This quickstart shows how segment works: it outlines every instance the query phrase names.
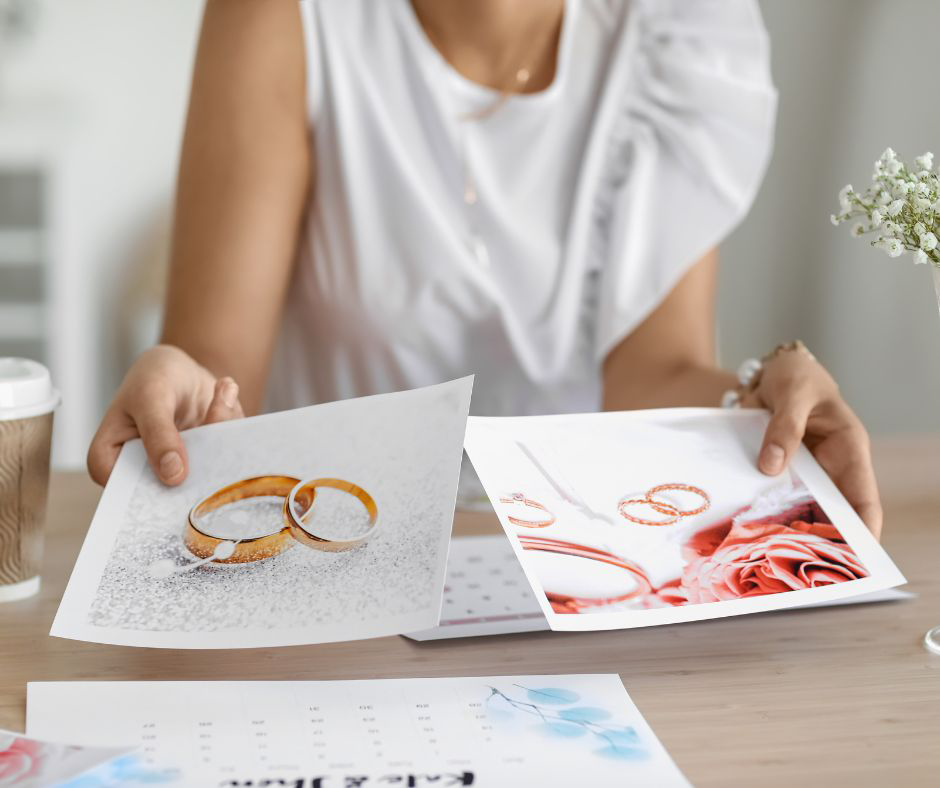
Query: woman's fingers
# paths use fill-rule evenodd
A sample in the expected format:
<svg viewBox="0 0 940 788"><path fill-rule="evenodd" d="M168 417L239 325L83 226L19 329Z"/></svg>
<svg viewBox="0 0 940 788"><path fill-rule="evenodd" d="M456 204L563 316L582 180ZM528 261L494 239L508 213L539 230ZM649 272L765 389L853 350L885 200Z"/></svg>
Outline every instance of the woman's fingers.
<svg viewBox="0 0 940 788"><path fill-rule="evenodd" d="M185 448L175 423L173 409L167 406L158 399L143 402L138 412L132 415L148 456L151 467L159 479L166 485L175 486L181 483L187 476L187 460Z"/></svg>
<svg viewBox="0 0 940 788"><path fill-rule="evenodd" d="M204 423L242 417L243 413L238 397L238 387L231 378L216 379L208 370L179 348L168 345L159 345L144 352L130 368L90 447L87 461L91 477L100 484L106 484L124 442L140 436L143 441L150 465L159 479L170 486L180 484L188 474L188 458L179 430L194 427Z"/></svg>
<svg viewBox="0 0 940 788"><path fill-rule="evenodd" d="M97 483L103 485L107 483L124 443L138 436L142 438L149 462L158 478L165 484L174 486L185 480L187 468L186 452L174 421L173 409L160 399L143 400L135 413L130 413L118 406L113 407L105 416L90 446L87 458L87 466L92 479Z"/></svg>
<svg viewBox="0 0 940 788"><path fill-rule="evenodd" d="M174 404L152 389L143 394L139 392L130 406L131 412L115 408L106 415L89 449L87 464L92 479L102 485L106 484L122 447L125 442L137 436L142 438L150 465L157 476L165 485L176 486L186 478L188 471L188 461L185 447L176 424ZM231 378L225 377L215 382L212 399L205 413L204 423L218 422L245 416L238 398L238 386Z"/></svg>
<svg viewBox="0 0 940 788"><path fill-rule="evenodd" d="M825 369L810 354L803 352L786 352L777 355L766 364L755 390L747 393L741 402L744 406L767 407L772 413L758 458L758 468L767 475L775 475L783 471L797 450L801 442L805 443L823 468L876 537L880 536L883 517L872 461L868 435L861 423L839 394L838 387Z"/></svg>
<svg viewBox="0 0 940 788"><path fill-rule="evenodd" d="M832 463L827 462L827 455L818 456L820 463L833 479L849 503L876 538L880 538L883 522L883 514L875 476L869 458L854 458L836 472L829 467ZM847 451L851 452L851 447L846 447Z"/></svg>
<svg viewBox="0 0 940 788"><path fill-rule="evenodd" d="M206 412L204 423L209 424L244 417L244 413L238 397L239 391L237 383L230 377L224 377L216 381L212 400Z"/></svg>
<svg viewBox="0 0 940 788"><path fill-rule="evenodd" d="M126 415L109 411L105 416L90 445L86 460L87 468L92 479L98 484L103 486L107 483L123 444L127 440L136 436L136 431Z"/></svg>
<svg viewBox="0 0 940 788"><path fill-rule="evenodd" d="M783 471L798 448L806 432L807 422L814 403L813 398L804 390L794 389L782 395L778 401L771 404L773 413L766 431L758 459L758 467L764 473L772 476L777 475Z"/></svg>
<svg viewBox="0 0 940 788"><path fill-rule="evenodd" d="M829 409L834 415L827 414L822 420L826 429L819 434L809 436L810 447L819 462L837 485L849 503L876 537L880 537L883 521L882 507L870 451L870 441L864 427L845 405Z"/></svg>
<svg viewBox="0 0 940 788"><path fill-rule="evenodd" d="M859 516L875 537L876 539L880 540L883 523L883 513L880 504L876 503L863 503L861 504L855 504L854 507Z"/></svg>

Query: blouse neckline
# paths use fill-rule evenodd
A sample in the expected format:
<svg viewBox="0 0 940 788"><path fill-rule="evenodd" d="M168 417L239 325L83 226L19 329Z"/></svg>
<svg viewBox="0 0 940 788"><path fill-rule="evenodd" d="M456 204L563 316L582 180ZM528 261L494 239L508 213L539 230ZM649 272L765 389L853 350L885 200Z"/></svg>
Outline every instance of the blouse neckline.
<svg viewBox="0 0 940 788"><path fill-rule="evenodd" d="M443 55L427 34L410 0L397 0L403 24L419 56L429 61L432 67L443 73L450 84L476 104L503 100L507 104L534 106L551 101L561 90L570 69L571 50L578 0L565 0L553 78L550 84L544 89L529 93L503 92L475 81L458 71Z"/></svg>

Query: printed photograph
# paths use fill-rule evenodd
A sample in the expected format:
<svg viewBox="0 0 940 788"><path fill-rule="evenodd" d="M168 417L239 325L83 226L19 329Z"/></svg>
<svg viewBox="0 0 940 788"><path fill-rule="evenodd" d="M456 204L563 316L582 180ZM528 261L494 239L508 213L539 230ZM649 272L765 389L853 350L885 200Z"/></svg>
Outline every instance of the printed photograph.
<svg viewBox="0 0 940 788"><path fill-rule="evenodd" d="M708 410L655 411L520 419L470 419L467 450L552 629L601 629L692 620L830 601L899 584L904 578L808 453L801 453L785 472L771 478L755 467L765 414Z"/></svg>
<svg viewBox="0 0 940 788"><path fill-rule="evenodd" d="M48 786L68 786L76 788L99 788L99 783L88 775L100 769L110 769L112 764L118 761L126 761L132 748L107 746L103 747L71 745L32 737L10 731L0 730L0 786L7 788L44 788ZM120 783L112 783L115 787Z"/></svg>
<svg viewBox="0 0 940 788"><path fill-rule="evenodd" d="M547 560L535 557L531 559L552 609L561 614L600 613L607 611L697 604L765 595L847 582L868 576L868 572L823 510L801 483L787 483L775 488L734 515L677 538L665 537L661 553L653 559L674 564L676 551L683 566L678 576L659 584L650 579L657 571L629 558L592 546L546 537L518 535L524 550L556 556ZM667 496L661 489L653 498L632 500L623 510L647 508L664 517L659 521L624 515L627 520L642 527L672 527L678 523L668 521L679 513L678 495ZM596 597L570 594L582 574L608 578L612 589L619 579L620 588L610 596Z"/></svg>
<svg viewBox="0 0 940 788"><path fill-rule="evenodd" d="M103 497L54 625L53 634L130 645L202 648L277 645L370 637L413 630L437 624L470 392L469 379L429 388L334 403L195 429L184 434L192 470L184 484L168 489L153 475L140 444L127 445Z"/></svg>

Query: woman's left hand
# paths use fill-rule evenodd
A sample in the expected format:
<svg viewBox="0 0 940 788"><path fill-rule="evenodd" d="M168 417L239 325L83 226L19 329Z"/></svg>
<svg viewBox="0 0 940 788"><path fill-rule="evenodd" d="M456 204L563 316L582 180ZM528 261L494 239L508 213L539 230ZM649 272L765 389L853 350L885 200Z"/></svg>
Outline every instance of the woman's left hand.
<svg viewBox="0 0 940 788"><path fill-rule="evenodd" d="M759 470L769 475L776 475L785 470L802 440L874 535L880 537L883 515L871 457L869 437L860 420L841 396L838 386L825 368L804 347L779 352L766 362L755 388L742 398L742 406L763 407L772 413L758 459Z"/></svg>

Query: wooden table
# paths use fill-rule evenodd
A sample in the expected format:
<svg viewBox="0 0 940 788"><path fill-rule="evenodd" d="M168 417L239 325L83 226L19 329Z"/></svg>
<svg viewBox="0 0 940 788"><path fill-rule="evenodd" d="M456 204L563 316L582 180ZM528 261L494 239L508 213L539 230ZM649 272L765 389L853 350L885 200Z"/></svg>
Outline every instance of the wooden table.
<svg viewBox="0 0 940 788"><path fill-rule="evenodd" d="M0 727L18 729L24 724L25 686L28 680L100 680L327 679L586 672L618 672L637 704L688 778L698 786L896 786L936 785L940 771L940 657L930 656L921 643L925 631L940 622L940 439L911 439L878 444L875 451L888 514L884 542L919 596L915 601L767 614L636 630L577 634L549 632L423 643L396 637L304 647L218 652L170 651L96 645L47 637L53 616L98 497L98 489L81 474L55 474L51 492L46 565L40 597L0 606ZM480 533L499 528L494 518L463 515L457 517L456 533Z"/></svg>

